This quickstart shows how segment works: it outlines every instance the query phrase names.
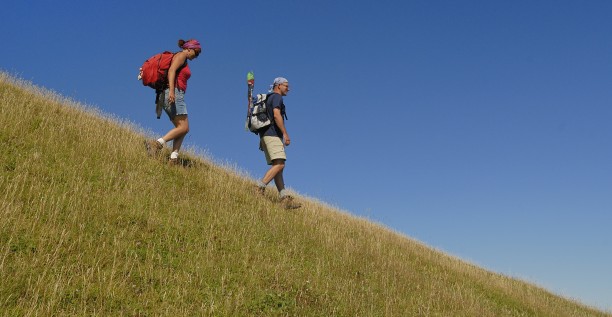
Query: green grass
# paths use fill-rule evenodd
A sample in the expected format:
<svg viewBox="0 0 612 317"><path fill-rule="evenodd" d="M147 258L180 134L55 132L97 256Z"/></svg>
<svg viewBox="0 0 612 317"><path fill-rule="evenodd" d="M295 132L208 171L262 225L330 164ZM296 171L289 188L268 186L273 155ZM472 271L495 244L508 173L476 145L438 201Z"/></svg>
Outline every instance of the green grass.
<svg viewBox="0 0 612 317"><path fill-rule="evenodd" d="M352 216L311 199L300 197L304 207L296 211L283 211L273 194L262 200L250 192L254 182L246 176L192 153L188 154L182 167L168 167L164 161L147 157L142 143L147 134L138 128L0 72L0 200L0 314L7 316L49 316L54 315L203 316L611 316L527 283L490 272L445 254L372 222Z"/></svg>

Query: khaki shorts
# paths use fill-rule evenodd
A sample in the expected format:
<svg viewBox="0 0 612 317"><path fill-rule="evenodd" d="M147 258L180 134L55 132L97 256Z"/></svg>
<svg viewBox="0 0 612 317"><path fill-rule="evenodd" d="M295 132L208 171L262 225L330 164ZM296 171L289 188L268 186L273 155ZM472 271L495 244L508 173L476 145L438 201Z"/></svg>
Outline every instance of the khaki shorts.
<svg viewBox="0 0 612 317"><path fill-rule="evenodd" d="M264 152L266 159L268 165L271 165L273 160L281 159L286 160L286 155L284 149L284 145L281 138L273 136L264 136L261 140L261 147Z"/></svg>

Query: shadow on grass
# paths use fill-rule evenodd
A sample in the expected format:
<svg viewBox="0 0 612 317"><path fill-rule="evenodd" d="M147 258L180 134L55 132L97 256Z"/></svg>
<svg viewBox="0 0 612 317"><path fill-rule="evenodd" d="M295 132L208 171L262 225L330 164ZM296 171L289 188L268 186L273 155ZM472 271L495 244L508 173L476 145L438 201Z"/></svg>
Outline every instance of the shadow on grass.
<svg viewBox="0 0 612 317"><path fill-rule="evenodd" d="M188 168L202 168L207 169L211 168L208 165L201 161L196 159L188 158L179 158L178 161L175 166L179 167Z"/></svg>

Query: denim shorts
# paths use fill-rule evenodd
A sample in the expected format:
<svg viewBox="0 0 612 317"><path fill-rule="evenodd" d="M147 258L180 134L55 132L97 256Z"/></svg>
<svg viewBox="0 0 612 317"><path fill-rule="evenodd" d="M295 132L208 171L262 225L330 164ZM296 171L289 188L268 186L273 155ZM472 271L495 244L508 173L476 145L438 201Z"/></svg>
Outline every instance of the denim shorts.
<svg viewBox="0 0 612 317"><path fill-rule="evenodd" d="M187 109L186 104L184 100L185 91L175 88L175 104L169 104L168 99L169 93L169 89L166 89L164 93L165 102L163 107L165 111L172 121L176 115L187 115Z"/></svg>

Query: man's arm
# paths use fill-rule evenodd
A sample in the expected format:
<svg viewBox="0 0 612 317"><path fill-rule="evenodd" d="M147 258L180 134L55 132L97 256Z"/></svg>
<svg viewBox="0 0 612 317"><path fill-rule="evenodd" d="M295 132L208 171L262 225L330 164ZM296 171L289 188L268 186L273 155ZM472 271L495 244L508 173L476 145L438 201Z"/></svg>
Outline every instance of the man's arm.
<svg viewBox="0 0 612 317"><path fill-rule="evenodd" d="M283 136L284 143L287 147L290 143L290 139L285 127L283 118L281 114L281 110L279 108L273 108L274 120L276 124Z"/></svg>

